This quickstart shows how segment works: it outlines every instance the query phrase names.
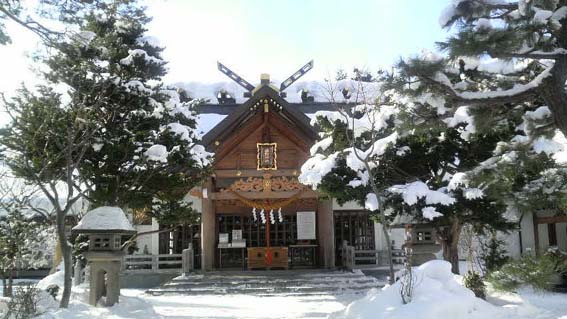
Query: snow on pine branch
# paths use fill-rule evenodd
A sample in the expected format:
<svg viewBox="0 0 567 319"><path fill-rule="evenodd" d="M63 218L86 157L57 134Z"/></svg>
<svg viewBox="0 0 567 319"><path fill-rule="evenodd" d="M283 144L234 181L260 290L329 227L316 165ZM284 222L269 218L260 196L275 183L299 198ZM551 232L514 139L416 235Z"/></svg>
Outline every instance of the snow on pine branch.
<svg viewBox="0 0 567 319"><path fill-rule="evenodd" d="M159 144L154 144L148 148L144 154L147 158L150 161L154 161L158 162L167 163L167 158L169 154L169 153L166 146Z"/></svg>
<svg viewBox="0 0 567 319"><path fill-rule="evenodd" d="M150 55L144 50L140 49L134 49L128 51L129 55L126 57L120 60L120 64L125 65L130 65L134 62L134 58L138 57L142 57L145 62L149 64L151 64L151 63L160 65L165 64L165 61Z"/></svg>
<svg viewBox="0 0 567 319"><path fill-rule="evenodd" d="M301 169L301 173L298 178L301 183L307 185L311 185L315 190L321 182L324 176L331 172L332 169L336 167L336 160L340 152L336 152L328 156L321 154L316 154L311 157L302 165Z"/></svg>
<svg viewBox="0 0 567 319"><path fill-rule="evenodd" d="M399 185L395 185L387 189L389 192L400 195L406 204L411 206L417 204L419 199L425 199L425 203L428 205L438 204L446 206L453 205L456 201L450 194L446 193L446 189L431 190L428 185L421 181L415 181L415 182Z"/></svg>
<svg viewBox="0 0 567 319"><path fill-rule="evenodd" d="M443 215L443 214L437 211L435 207L429 206L422 208L422 215L425 219L432 220L438 217L442 217Z"/></svg>
<svg viewBox="0 0 567 319"><path fill-rule="evenodd" d="M369 162L371 168L375 167L375 157L383 155L387 148L396 142L399 135L395 132L383 137L368 141L363 149L351 147L340 149L328 156L320 153L329 149L334 143L331 132L323 132L322 138L310 149L311 157L304 163L299 179L303 184L310 185L315 188L320 184L324 176L331 172L336 166L339 154L343 155L348 166L357 173L358 178L348 183L352 187L356 187L368 184L369 178L365 161ZM325 120L333 125L339 123L346 125L353 134L355 139L361 139L362 134L369 133L375 136L389 127L388 121L400 112L396 105L375 105L361 104L353 107L349 112L343 111L319 111L315 113L311 121L311 125L315 125L320 121Z"/></svg>
<svg viewBox="0 0 567 319"><path fill-rule="evenodd" d="M363 114L360 116L354 116L344 111L317 111L311 119L311 125L316 125L317 121L321 119L325 119L331 123L339 122L347 125L354 133L354 137L357 138L363 134L370 131L379 132L388 127L387 121L395 115L399 113L399 108L394 105L375 105L363 104L353 107L351 111L356 114Z"/></svg>
<svg viewBox="0 0 567 319"><path fill-rule="evenodd" d="M481 92L467 92L457 93L457 95L465 99L486 99L490 98L499 97L511 96L516 95L537 87L541 84L544 79L551 75L552 66L547 68L543 71L531 81L525 84L515 84L511 89L499 91Z"/></svg>

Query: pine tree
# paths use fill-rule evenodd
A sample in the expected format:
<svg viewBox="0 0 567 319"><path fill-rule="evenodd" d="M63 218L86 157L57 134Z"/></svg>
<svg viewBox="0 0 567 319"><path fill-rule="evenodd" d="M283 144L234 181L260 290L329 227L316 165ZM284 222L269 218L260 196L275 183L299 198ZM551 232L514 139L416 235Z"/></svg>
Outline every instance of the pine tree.
<svg viewBox="0 0 567 319"><path fill-rule="evenodd" d="M149 22L142 9L135 6L128 6L115 13L104 17L94 13L88 16L85 26L79 36L85 46L78 48L72 47L49 59L47 63L52 71L47 76L52 82L69 84L71 99L80 103L95 114L98 128L92 137L94 145L84 154L84 162L80 169L81 175L90 187L88 197L93 206L110 205L133 209L145 209L155 217L169 219L165 214L178 214L181 207L177 207L178 212L164 209L152 210L155 201L180 201L206 174L210 156L198 142L195 132L196 120L194 108L195 102L182 102L176 89L165 87L161 82L161 77L166 74L165 64L160 55L163 49L156 45L153 38L145 36L145 24Z"/></svg>
<svg viewBox="0 0 567 319"><path fill-rule="evenodd" d="M514 226L503 216L506 196L496 196L491 187L498 184L498 180L481 180L477 171L484 172L483 164L494 157L493 152L501 141L511 139L518 123L512 121L499 123L486 132L476 133L474 120L466 108L454 108L441 96L426 92L413 92L413 96L404 90L392 90L387 92L374 104L345 107L341 112L322 112L316 114L317 122L322 132L321 140L312 148L312 156L302 168L301 180L335 197L340 203L354 199L377 213L380 222L392 222L396 216L409 215L414 222L430 224L437 229L438 240L443 244L444 258L452 263L454 272L458 272L458 243L461 229L466 223L477 228L487 227L504 230ZM383 87L387 87L392 83L383 83ZM354 147L348 142L354 140ZM379 134L374 139L369 136ZM400 79L389 79L394 82Z"/></svg>
<svg viewBox="0 0 567 319"><path fill-rule="evenodd" d="M440 18L441 26L448 28L454 26L457 30L445 41L438 43L439 48L447 52L449 57L434 57L430 56L408 59L400 63L399 70L408 79L413 78L423 85L444 95L455 104L468 105L493 109L504 108L510 103L517 104L539 98L545 101L551 112L553 123L563 134L567 134L567 93L564 85L567 79L567 0L553 1L546 0L499 2L484 0L459 0L449 5ZM450 80L451 75L459 72L459 67L463 72L460 80ZM489 58L493 59L488 67L481 63ZM487 78L491 79L490 84L485 83Z"/></svg>
<svg viewBox="0 0 567 319"><path fill-rule="evenodd" d="M160 56L162 49L155 45L152 38L144 36L144 26L149 20L135 1L112 1L86 15L81 30L57 46L58 52L45 60L48 69L44 74L48 84L39 86L35 93L23 88L13 101L4 101L13 121L2 133L5 160L16 175L23 177L39 186L56 209L58 237L65 265L65 284L60 307L68 307L71 284L71 248L68 244L64 226L65 217L75 202L85 197L93 206L109 205L145 210L152 216L171 225L184 221L194 220L195 216L189 203L180 202L190 189L207 174L210 155L196 141L194 103L182 102L177 90L163 86L161 79L166 71ZM68 89L63 98L53 87Z"/></svg>

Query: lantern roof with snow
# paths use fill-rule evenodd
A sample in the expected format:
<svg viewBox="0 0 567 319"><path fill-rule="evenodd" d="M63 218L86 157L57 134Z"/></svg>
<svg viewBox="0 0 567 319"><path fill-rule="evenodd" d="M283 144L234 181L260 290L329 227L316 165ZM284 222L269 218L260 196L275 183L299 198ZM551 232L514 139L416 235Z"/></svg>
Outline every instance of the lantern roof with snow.
<svg viewBox="0 0 567 319"><path fill-rule="evenodd" d="M127 234L136 232L122 209L118 207L102 206L87 212L75 227L71 230L76 233L92 234L99 233L122 233Z"/></svg>

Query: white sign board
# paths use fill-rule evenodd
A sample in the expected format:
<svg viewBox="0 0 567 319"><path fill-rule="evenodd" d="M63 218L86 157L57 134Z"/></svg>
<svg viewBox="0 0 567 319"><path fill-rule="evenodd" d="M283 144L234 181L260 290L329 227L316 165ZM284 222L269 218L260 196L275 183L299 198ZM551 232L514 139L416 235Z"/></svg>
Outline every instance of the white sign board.
<svg viewBox="0 0 567 319"><path fill-rule="evenodd" d="M229 239L228 235L230 234L226 233L219 233L219 243L228 243L228 239Z"/></svg>
<svg viewBox="0 0 567 319"><path fill-rule="evenodd" d="M312 240L316 239L316 219L315 212L312 211L308 212L297 212L297 240Z"/></svg>
<svg viewBox="0 0 567 319"><path fill-rule="evenodd" d="M232 240L233 242L238 241L242 241L242 230L232 230Z"/></svg>

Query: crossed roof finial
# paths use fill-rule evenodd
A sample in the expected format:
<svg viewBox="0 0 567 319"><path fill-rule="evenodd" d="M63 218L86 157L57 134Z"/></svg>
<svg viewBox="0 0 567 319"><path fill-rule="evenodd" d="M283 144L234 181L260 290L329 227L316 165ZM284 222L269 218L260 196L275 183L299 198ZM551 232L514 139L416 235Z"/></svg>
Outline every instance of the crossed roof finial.
<svg viewBox="0 0 567 319"><path fill-rule="evenodd" d="M217 61L217 66L219 71L220 71L245 89L249 92L252 92L255 88L254 86L237 74L220 62ZM290 86L296 81L313 68L314 62L315 61L311 60L292 75L282 82L280 86L280 92L282 92Z"/></svg>

